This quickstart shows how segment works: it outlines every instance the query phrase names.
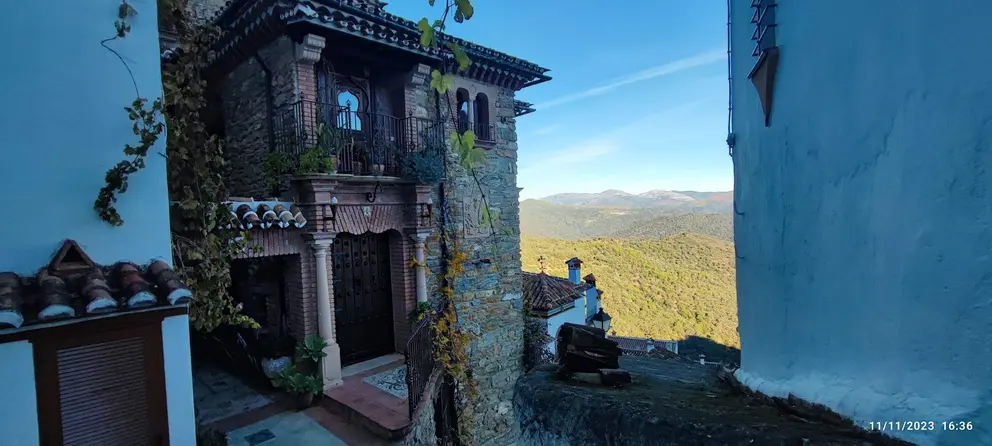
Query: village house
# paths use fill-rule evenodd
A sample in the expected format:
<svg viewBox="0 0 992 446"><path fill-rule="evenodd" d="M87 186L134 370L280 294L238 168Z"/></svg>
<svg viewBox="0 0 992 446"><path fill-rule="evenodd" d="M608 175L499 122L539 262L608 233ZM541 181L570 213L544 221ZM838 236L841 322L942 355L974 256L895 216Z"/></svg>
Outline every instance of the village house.
<svg viewBox="0 0 992 446"><path fill-rule="evenodd" d="M729 2L732 96L732 128L729 138L735 170L735 234L742 364L736 375L748 387L775 397L791 395L829 408L865 427L920 444L992 444L992 401L988 384L992 381L990 280L992 243L990 185L992 112L987 99L992 92L992 62L972 49L973 43L992 40L986 18L992 13L989 2L872 1L859 3L853 12L831 3L790 0L736 0ZM882 426L877 422L919 420L925 424Z"/></svg>
<svg viewBox="0 0 992 446"><path fill-rule="evenodd" d="M457 399L457 416L466 420L478 444L505 444L511 442L515 424L511 403L513 384L522 371L523 341L515 119L534 110L530 105L515 99L516 91L549 80L545 67L442 33L438 39L459 44L473 61L469 70L455 73L453 89L440 96L430 86L432 69L454 69L454 58L438 49L421 47L416 23L389 13L382 2L371 0L237 0L225 3L205 2L198 9L217 13L208 19L223 31L210 70L212 126L226 141L232 224L248 230L252 247L234 264L235 296L267 333L299 341L318 334L329 343L321 367L326 405L366 423L374 433L393 440L422 434L434 438L435 396L443 379L430 356L433 349L425 322L415 323L410 317L437 300L436 279L443 262L437 237L447 229L467 258L454 290L462 328L474 334L470 366L480 386L475 400ZM453 131L473 130L487 160L476 171L478 182L460 166L447 138Z"/></svg>
<svg viewBox="0 0 992 446"><path fill-rule="evenodd" d="M135 88L149 100L162 96L155 2L136 0L130 3L140 13L130 18L128 35L104 43L126 60L131 72L100 42L114 35L119 2L62 2L56 7L44 2L8 3L0 33L7 42L20 42L6 47L0 95L6 107L0 122L0 185L14 214L0 234L0 377L7 402L0 411L0 444L24 446L74 444L162 444L189 445L196 444L187 305L193 295L173 274L165 158L149 155L144 169L130 179L127 191L116 204L124 225L115 227L100 219L93 206L109 169L125 158L124 147L137 142L126 109L135 99ZM165 153L164 136L149 152Z"/></svg>
<svg viewBox="0 0 992 446"><path fill-rule="evenodd" d="M577 258L572 258L565 262L568 268L568 278L557 277L546 274L543 270L538 273L523 272L523 288L524 302L529 306L531 315L543 321L551 340L547 348L552 354L556 354L555 340L562 325L568 323L593 326L614 334L607 336L616 342L626 356L644 356L658 348L662 348L678 354L678 341L659 341L649 338L615 336L615 330L611 326L612 320L601 304L602 293L596 286L596 278L592 273L582 276L581 266L584 262Z"/></svg>

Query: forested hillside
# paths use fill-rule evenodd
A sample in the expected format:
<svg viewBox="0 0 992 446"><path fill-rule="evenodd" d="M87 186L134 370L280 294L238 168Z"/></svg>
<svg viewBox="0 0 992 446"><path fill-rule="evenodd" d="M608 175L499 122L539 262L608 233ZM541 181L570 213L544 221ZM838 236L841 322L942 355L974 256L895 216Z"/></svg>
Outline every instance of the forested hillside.
<svg viewBox="0 0 992 446"><path fill-rule="evenodd" d="M538 257L544 256L547 273L567 277L566 259L577 256L583 260L582 275L593 273L597 279L597 286L604 292L603 307L613 316L613 326L618 335L672 339L681 339L691 335L706 337L722 344L739 347L733 246L731 242L700 234L682 233L655 240L634 240L617 238L584 240L569 240L531 237L525 235L522 239L522 261L524 271L540 272Z"/></svg>

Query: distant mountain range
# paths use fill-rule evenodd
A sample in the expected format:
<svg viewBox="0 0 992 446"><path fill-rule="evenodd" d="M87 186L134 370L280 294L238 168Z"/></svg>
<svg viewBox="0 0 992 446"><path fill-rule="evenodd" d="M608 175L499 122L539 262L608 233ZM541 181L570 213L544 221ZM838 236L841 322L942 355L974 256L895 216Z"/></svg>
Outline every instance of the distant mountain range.
<svg viewBox="0 0 992 446"><path fill-rule="evenodd" d="M732 209L733 197L733 192L709 192L653 190L639 194L634 194L619 190L612 189L597 193L565 193L553 195L539 199L543 201L563 205L587 208L614 209L652 209L663 208L680 211L680 213L702 213L725 212Z"/></svg>
<svg viewBox="0 0 992 446"><path fill-rule="evenodd" d="M598 193L562 193L539 199L523 200L520 204L521 234L529 236L568 239L582 239L602 237L613 237L635 239L653 239L684 232L705 234L724 240L732 240L732 222L733 192L709 192L652 190L641 194L633 194L618 190L609 190Z"/></svg>

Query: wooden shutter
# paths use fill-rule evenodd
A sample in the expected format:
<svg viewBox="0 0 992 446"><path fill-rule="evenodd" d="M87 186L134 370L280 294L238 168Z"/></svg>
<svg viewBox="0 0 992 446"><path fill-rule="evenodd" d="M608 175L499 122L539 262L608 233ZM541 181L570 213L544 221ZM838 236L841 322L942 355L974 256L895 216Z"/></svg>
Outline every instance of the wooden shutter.
<svg viewBox="0 0 992 446"><path fill-rule="evenodd" d="M39 423L44 444L74 446L114 446L167 445L167 423L164 393L164 377L160 324L84 335L67 340L54 340L36 345L37 382L39 398Z"/></svg>

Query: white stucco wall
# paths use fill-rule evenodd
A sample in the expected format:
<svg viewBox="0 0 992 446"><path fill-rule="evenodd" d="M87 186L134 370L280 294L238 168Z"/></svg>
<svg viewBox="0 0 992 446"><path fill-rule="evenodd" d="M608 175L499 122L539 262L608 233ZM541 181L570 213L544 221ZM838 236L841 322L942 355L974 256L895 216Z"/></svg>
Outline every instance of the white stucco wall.
<svg viewBox="0 0 992 446"><path fill-rule="evenodd" d="M15 342L0 344L0 382L3 386L3 394L7 404L0 405L0 444L7 446L35 446L39 444L39 439L34 369L33 350L32 344L27 341Z"/></svg>
<svg viewBox="0 0 992 446"><path fill-rule="evenodd" d="M48 263L65 238L75 239L94 261L108 265L125 259L144 264L154 257L172 261L165 159L165 132L147 154L145 169L129 177L128 191L120 195L116 206L124 221L123 227L113 227L101 220L93 207L108 170L125 157L124 146L138 144L125 108L136 99L135 89L123 63L100 42L115 35L114 23L122 0L79 1L38 0L21 2L4 2L0 40L9 43L2 48L3 72L0 88L0 191L4 191L4 208L17 210L18 217L8 218L0 237L0 270L34 275L38 268ZM131 32L124 38L105 43L127 61L141 95L150 101L163 95L155 0L128 0L139 13L130 20Z"/></svg>
<svg viewBox="0 0 992 446"><path fill-rule="evenodd" d="M554 339L557 337L558 331L564 323L572 323L585 325L585 307L584 298L579 298L574 301L574 307L562 312L548 318L548 332L552 339L549 346L551 352L556 353L555 343Z"/></svg>
<svg viewBox="0 0 992 446"><path fill-rule="evenodd" d="M749 0L732 0L736 206L735 230L742 364L740 378L748 385L770 394L788 394L824 404L859 422L913 420L972 420L975 432L891 432L921 444L992 444L992 388L992 195L992 57L985 48L992 39L992 1L873 0L850 5L802 0L778 0L777 23L781 56L770 128L765 128L755 90L746 76L753 64Z"/></svg>
<svg viewBox="0 0 992 446"><path fill-rule="evenodd" d="M189 322L187 314L165 318L162 323L163 348L167 394L166 398L169 424L169 436L171 444L182 445L191 445L196 444L196 431L192 377L189 329Z"/></svg>

